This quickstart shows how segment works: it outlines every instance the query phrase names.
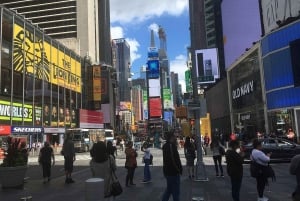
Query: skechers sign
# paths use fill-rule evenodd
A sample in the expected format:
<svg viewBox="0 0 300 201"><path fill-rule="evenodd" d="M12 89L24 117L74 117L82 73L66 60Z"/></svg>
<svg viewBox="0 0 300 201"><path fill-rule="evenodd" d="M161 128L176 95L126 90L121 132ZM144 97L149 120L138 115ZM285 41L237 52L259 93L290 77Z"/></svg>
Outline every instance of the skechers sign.
<svg viewBox="0 0 300 201"><path fill-rule="evenodd" d="M19 121L32 122L33 114L33 110L31 105L27 105L27 104L22 105L21 103L12 103L11 105L11 102L1 100L0 103L0 120L10 120L10 116L11 117L13 121Z"/></svg>
<svg viewBox="0 0 300 201"><path fill-rule="evenodd" d="M14 133L40 133L42 132L42 128L40 127L24 127L12 126L11 128L11 132Z"/></svg>
<svg viewBox="0 0 300 201"><path fill-rule="evenodd" d="M253 92L254 90L254 84L253 80L249 82L244 84L241 86L233 90L232 93L233 100L234 100L241 97L245 95L247 95Z"/></svg>

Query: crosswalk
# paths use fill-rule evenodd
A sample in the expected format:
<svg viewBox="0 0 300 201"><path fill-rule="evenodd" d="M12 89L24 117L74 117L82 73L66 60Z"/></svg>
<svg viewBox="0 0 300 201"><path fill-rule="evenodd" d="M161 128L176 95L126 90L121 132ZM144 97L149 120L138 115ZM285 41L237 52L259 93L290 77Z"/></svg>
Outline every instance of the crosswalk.
<svg viewBox="0 0 300 201"><path fill-rule="evenodd" d="M151 148L151 152L154 156L153 161L153 166L162 166L163 162L162 154L162 150L161 149ZM118 151L118 155L116 157L116 162L118 166L123 166L125 163L125 153L120 151ZM86 153L80 153L76 154L76 160L79 161L87 161L91 160L90 154L88 152ZM30 156L28 159L28 163L30 164L34 164L38 163L38 157L39 156L35 155L34 156ZM142 166L144 165L142 162L143 153L144 152L138 151L138 156L137 160L138 166ZM213 161L211 156L206 156L208 157L203 157L203 160L205 164L209 165L213 165ZM179 149L180 158L181 158L182 165L186 165L186 162L184 154L183 149ZM55 157L55 161L58 162L60 161L64 161L64 157L62 155L56 154ZM0 160L0 165L2 162L0 158ZM196 159L195 162L196 164Z"/></svg>

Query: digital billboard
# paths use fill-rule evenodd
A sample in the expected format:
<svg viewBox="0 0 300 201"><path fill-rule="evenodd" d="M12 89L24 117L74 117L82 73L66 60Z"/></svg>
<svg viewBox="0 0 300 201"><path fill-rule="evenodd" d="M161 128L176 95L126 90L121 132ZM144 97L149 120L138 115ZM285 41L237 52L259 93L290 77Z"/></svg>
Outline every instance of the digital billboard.
<svg viewBox="0 0 300 201"><path fill-rule="evenodd" d="M197 50L195 51L196 65L197 75L198 79L198 83L214 83L216 79L220 77L219 69L218 56L217 49L215 48L211 48L209 49L205 49Z"/></svg>
<svg viewBox="0 0 300 201"><path fill-rule="evenodd" d="M25 104L19 103L12 103L8 101L0 100L0 119L3 120L10 120L11 117L13 121L20 121L24 120L26 122L32 122L34 114L33 108L32 105Z"/></svg>
<svg viewBox="0 0 300 201"><path fill-rule="evenodd" d="M150 118L155 117L161 117L162 115L162 109L161 98L159 97L150 97L149 100L149 106L150 114Z"/></svg>
<svg viewBox="0 0 300 201"><path fill-rule="evenodd" d="M261 13L263 24L263 26L265 34L266 34L279 27L281 23L284 24L287 20L298 17L299 16L300 4L300 0L260 0L261 6Z"/></svg>
<svg viewBox="0 0 300 201"><path fill-rule="evenodd" d="M147 72L148 76L148 79L157 78L159 78L159 71L160 73L159 66L159 60L148 60L147 64L148 66Z"/></svg>
<svg viewBox="0 0 300 201"><path fill-rule="evenodd" d="M150 79L148 80L149 84L149 97L154 97L161 96L161 90L160 83L160 79Z"/></svg>
<svg viewBox="0 0 300 201"><path fill-rule="evenodd" d="M80 59L76 58L76 55L67 55L64 51L57 48L45 41L44 42L42 38L38 38L33 32L32 34L29 30L25 30L20 26L16 24L14 26L14 34L13 67L15 71L19 72L23 72L27 74L33 74L37 78L75 91L81 93L81 68Z"/></svg>

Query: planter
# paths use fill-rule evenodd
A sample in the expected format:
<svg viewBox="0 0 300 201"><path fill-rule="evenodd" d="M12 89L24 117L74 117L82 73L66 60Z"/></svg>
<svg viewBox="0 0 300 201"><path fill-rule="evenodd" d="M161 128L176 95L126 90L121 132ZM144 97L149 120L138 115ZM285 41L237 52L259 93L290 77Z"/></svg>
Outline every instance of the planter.
<svg viewBox="0 0 300 201"><path fill-rule="evenodd" d="M27 164L26 166L8 167L0 167L0 184L1 182L2 189L11 188L23 188L24 183L24 179L27 169Z"/></svg>

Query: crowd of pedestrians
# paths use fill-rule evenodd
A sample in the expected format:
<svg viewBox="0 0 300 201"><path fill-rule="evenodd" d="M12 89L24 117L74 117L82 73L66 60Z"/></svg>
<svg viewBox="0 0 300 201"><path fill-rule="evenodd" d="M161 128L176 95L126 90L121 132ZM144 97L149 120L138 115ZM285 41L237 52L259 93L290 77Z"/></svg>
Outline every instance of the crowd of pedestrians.
<svg viewBox="0 0 300 201"><path fill-rule="evenodd" d="M207 136L202 139L202 149L206 149L206 155L209 150L214 163L216 177L224 177L226 172L229 177L231 182L231 193L233 201L241 201L240 193L242 186L243 176L244 172L243 167L244 154L240 148L240 141L233 137L229 142L228 147L225 147L218 136L213 136L211 139ZM111 185L114 181L113 177L117 168L116 163L117 147L115 141L105 141L105 138L98 137L90 151L91 160L90 163L91 172L93 177L99 177L104 179L104 194L105 200L114 199ZM178 201L180 197L180 179L183 173L183 168L178 151L181 147L177 140L177 136L172 131L164 133L164 137L166 141L162 147L163 163L163 172L166 182L166 188L160 200L167 201L172 197L173 201ZM265 170L269 165L271 153L265 154L262 150L262 143L257 139L253 139L253 149L250 155L251 164L258 164L259 173L255 175L251 174L254 178L256 182L257 196L257 201L269 201L264 195L265 186L269 184L268 180L270 176ZM136 185L134 177L137 166L137 161L138 153L132 141L125 141L122 139L119 144L120 148L119 151L123 151L126 157L124 167L128 170L124 182L125 187L133 187ZM38 161L42 169L43 184L51 181L51 167L55 165L55 158L54 149L46 141L39 151ZM74 144L69 135L66 134L61 153L64 157L65 183L70 184L75 182L72 177L73 168L73 164L76 159ZM192 136L183 138L183 145L186 162L186 175L192 181L195 177L195 160L197 157L197 144ZM144 175L141 182L146 184L151 182L151 166L153 158L149 143L145 141L141 148L143 155L142 157L144 165ZM300 201L300 155L296 155L292 160L289 168L290 174L295 175L297 184L292 195L292 201ZM28 160L28 152L26 148L26 144L23 144L23 154L25 159ZM223 156L225 157L226 167L225 172L222 163Z"/></svg>

